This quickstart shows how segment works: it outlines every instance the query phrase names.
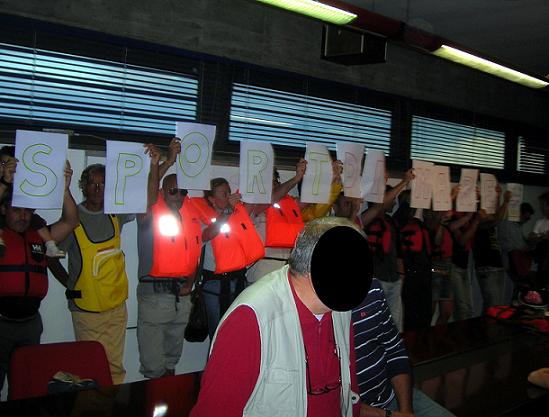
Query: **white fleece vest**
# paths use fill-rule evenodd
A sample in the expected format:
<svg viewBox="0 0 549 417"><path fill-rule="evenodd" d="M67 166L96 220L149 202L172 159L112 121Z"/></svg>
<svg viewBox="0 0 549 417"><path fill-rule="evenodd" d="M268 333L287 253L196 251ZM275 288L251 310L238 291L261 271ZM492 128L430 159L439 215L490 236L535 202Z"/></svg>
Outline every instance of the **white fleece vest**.
<svg viewBox="0 0 549 417"><path fill-rule="evenodd" d="M307 417L307 398L305 356L304 343L297 310L288 280L288 265L267 275L240 294L221 320L218 329L233 310L242 305L249 306L255 312L260 332L261 348L261 360L258 380L243 412L243 417ZM351 312L332 312L332 316L335 340L339 348L341 357L340 361L342 382L341 403L342 417L352 417L352 400L358 400L358 396L350 391L349 346ZM246 347L242 345L242 355L246 355ZM238 389L238 387L227 387L227 389ZM212 349L215 342L214 336Z"/></svg>

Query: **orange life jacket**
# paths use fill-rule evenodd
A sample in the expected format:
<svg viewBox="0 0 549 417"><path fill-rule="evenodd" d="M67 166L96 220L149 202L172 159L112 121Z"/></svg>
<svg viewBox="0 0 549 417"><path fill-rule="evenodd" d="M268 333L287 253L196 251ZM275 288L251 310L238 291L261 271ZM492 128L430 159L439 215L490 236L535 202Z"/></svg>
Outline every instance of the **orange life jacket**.
<svg viewBox="0 0 549 417"><path fill-rule="evenodd" d="M293 197L287 195L266 210L266 233L265 246L270 247L293 248L297 237L303 228L304 224L299 207L296 201Z"/></svg>
<svg viewBox="0 0 549 417"><path fill-rule="evenodd" d="M380 252L380 251L384 254L388 254L390 250L392 234L391 233L391 226L388 219L384 217L379 217L373 220L366 229L365 233L367 234L368 239L370 248L373 253Z"/></svg>
<svg viewBox="0 0 549 417"><path fill-rule="evenodd" d="M178 278L192 276L197 268L201 252L202 241L201 237L202 231L198 214L186 196L178 212L178 216L167 206L161 193L159 193L155 204L151 207L153 226L153 250L152 265L149 276L163 278L169 277ZM160 221L165 216L170 216L175 220L173 224L177 226L178 230L174 236L166 236L161 233Z"/></svg>
<svg viewBox="0 0 549 417"><path fill-rule="evenodd" d="M215 273L217 274L239 270L244 268L264 257L265 251L263 243L250 218L245 207L241 204L237 204L234 209L233 213L227 218L226 223L230 229L227 233L220 232L211 242L216 265ZM217 213L208 203L205 198L192 198L191 201L197 209L204 224L209 225L218 217Z"/></svg>
<svg viewBox="0 0 549 417"><path fill-rule="evenodd" d="M400 230L402 252L408 252L419 253L423 252L430 256L431 252L431 246L429 233L425 226L417 219L414 218L403 227Z"/></svg>
<svg viewBox="0 0 549 417"><path fill-rule="evenodd" d="M0 297L7 297L24 296L42 299L46 296L48 289L47 265L43 241L35 230L28 229L25 233L20 234L6 227L3 232L3 238L6 247L4 256L0 260Z"/></svg>

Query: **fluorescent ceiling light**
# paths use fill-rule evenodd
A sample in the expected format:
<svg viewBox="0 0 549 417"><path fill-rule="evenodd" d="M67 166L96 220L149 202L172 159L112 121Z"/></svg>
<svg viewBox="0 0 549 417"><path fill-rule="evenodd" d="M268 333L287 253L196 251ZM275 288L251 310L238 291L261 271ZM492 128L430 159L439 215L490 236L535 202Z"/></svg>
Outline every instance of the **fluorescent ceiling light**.
<svg viewBox="0 0 549 417"><path fill-rule="evenodd" d="M537 89L546 87L549 83L540 79L530 76L520 72L490 61L460 50L443 44L440 48L432 52L433 54L451 61L491 74L528 87Z"/></svg>
<svg viewBox="0 0 549 417"><path fill-rule="evenodd" d="M273 6L278 7L294 12L302 14L331 23L339 25L344 25L349 23L355 19L357 15L353 13L331 6L312 0L257 0L263 3Z"/></svg>

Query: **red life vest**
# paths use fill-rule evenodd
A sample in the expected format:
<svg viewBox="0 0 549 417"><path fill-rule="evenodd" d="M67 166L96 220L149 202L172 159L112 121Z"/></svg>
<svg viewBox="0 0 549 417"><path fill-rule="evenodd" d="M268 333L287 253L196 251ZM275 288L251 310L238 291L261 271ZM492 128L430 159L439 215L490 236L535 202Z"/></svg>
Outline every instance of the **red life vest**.
<svg viewBox="0 0 549 417"><path fill-rule="evenodd" d="M178 278L192 276L197 268L200 256L202 243L201 236L202 232L199 217L193 205L189 203L189 199L185 198L181 207L178 212L180 218L167 206L161 193L159 193L155 204L151 207L153 226L153 250L152 265L149 276L163 278L169 277ZM174 225L179 229L174 236L166 236L162 234L160 222L165 220L165 216L171 216Z"/></svg>
<svg viewBox="0 0 549 417"><path fill-rule="evenodd" d="M453 239L451 234L447 227L440 225L443 229L442 239L440 245L433 245L433 257L443 260L450 259L453 254Z"/></svg>
<svg viewBox="0 0 549 417"><path fill-rule="evenodd" d="M373 253L380 251L384 254L388 254L390 250L391 242L391 226L388 222L393 220L388 220L384 217L379 217L373 220L367 228L366 232L368 239L370 248Z"/></svg>
<svg viewBox="0 0 549 417"><path fill-rule="evenodd" d="M293 248L297 237L303 228L304 224L299 207L296 201L293 197L286 195L274 205L270 206L266 211L266 233L265 246L270 247Z"/></svg>
<svg viewBox="0 0 549 417"><path fill-rule="evenodd" d="M403 227L400 229L401 243L401 247L404 252L408 252L419 253L423 252L430 256L431 252L431 246L429 233L425 226L417 219L414 218Z"/></svg>
<svg viewBox="0 0 549 417"><path fill-rule="evenodd" d="M229 231L225 233L220 232L211 242L216 264L215 274L225 273L242 269L250 265L259 259L263 258L265 253L264 245L251 220L245 207L241 204L237 204L234 209L233 213L227 218L226 223L229 227ZM212 208L204 198L192 198L191 200L199 212L201 220L208 226L218 217L218 213Z"/></svg>
<svg viewBox="0 0 549 417"><path fill-rule="evenodd" d="M43 241L35 230L27 230L23 235L15 232L8 228L4 228L3 237L6 247L5 254L0 260L0 297L4 297L27 296L42 299L46 296L48 289L47 265Z"/></svg>

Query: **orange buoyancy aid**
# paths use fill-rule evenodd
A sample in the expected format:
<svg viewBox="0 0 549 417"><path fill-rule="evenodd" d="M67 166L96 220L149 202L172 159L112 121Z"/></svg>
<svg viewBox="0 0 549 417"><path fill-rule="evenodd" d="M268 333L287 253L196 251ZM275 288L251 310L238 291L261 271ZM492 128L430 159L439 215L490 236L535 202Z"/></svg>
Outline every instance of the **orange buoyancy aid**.
<svg viewBox="0 0 549 417"><path fill-rule="evenodd" d="M153 277L164 278L175 278L188 277L193 275L198 265L201 252L202 241L201 237L202 231L199 216L193 205L189 203L189 198L186 196L181 207L176 214L168 207L161 193L158 193L157 202L151 207L153 227L153 248L152 265L149 275ZM163 231L164 226L172 230Z"/></svg>
<svg viewBox="0 0 549 417"><path fill-rule="evenodd" d="M265 247L293 248L297 237L303 228L304 224L299 207L296 201L293 197L287 195L266 210L266 230Z"/></svg>
<svg viewBox="0 0 549 417"><path fill-rule="evenodd" d="M264 257L265 251L263 243L252 221L249 216L245 207L241 204L237 204L234 208L233 212L226 220L228 231L219 233L211 242L216 265L215 273L217 274L240 270L250 265L256 261ZM200 217L204 224L209 225L218 217L218 213L209 205L205 198L192 198L191 201L200 213Z"/></svg>
<svg viewBox="0 0 549 417"><path fill-rule="evenodd" d="M427 229L419 220L414 218L403 227L400 229L401 243L401 247L404 252L408 252L419 253L423 252L430 256L431 252L431 247L430 236Z"/></svg>
<svg viewBox="0 0 549 417"><path fill-rule="evenodd" d="M433 257L438 259L445 260L450 259L453 254L453 239L451 234L447 227L440 225L443 229L442 239L439 245L435 245L433 240Z"/></svg>
<svg viewBox="0 0 549 417"><path fill-rule="evenodd" d="M48 289L47 265L43 241L35 230L28 229L25 233L20 234L6 227L3 232L3 238L6 247L4 256L0 260L0 297L4 297L27 296L42 299L46 296Z"/></svg>
<svg viewBox="0 0 549 417"><path fill-rule="evenodd" d="M388 220L384 217L378 217L367 227L365 232L367 235L370 248L373 253L380 251L384 254L388 254L390 250L392 237L390 221L393 220Z"/></svg>

